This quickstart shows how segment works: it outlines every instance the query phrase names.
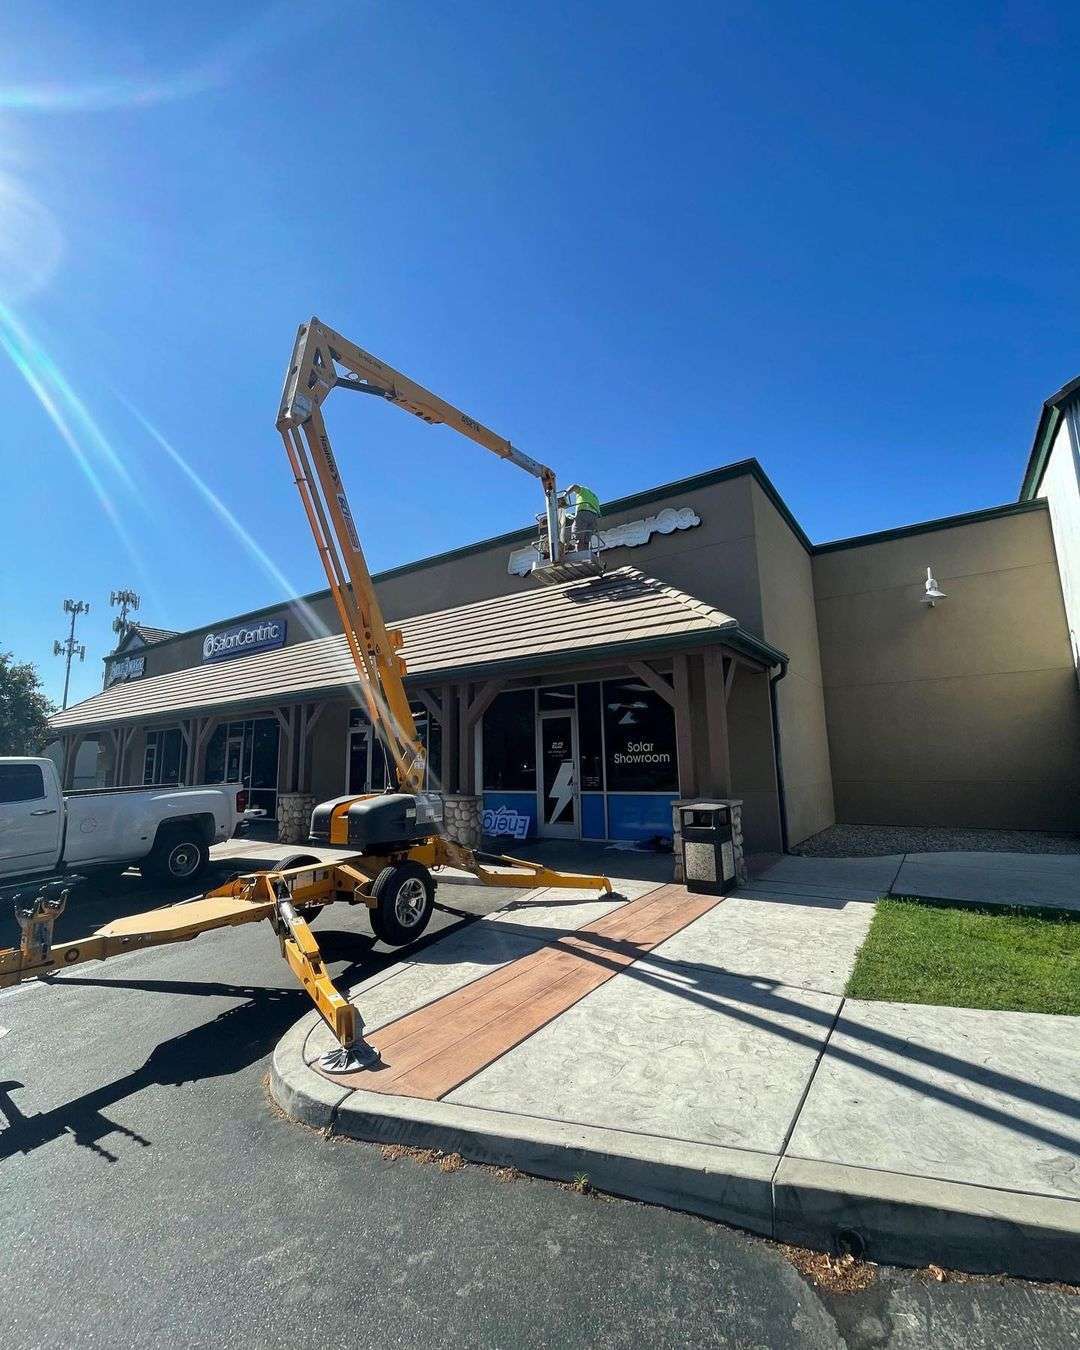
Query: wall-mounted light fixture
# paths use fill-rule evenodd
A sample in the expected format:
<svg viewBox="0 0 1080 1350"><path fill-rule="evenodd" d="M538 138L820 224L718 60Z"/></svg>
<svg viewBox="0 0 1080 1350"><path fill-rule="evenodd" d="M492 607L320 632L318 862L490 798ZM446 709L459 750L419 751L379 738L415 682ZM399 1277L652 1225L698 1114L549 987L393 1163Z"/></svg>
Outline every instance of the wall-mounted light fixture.
<svg viewBox="0 0 1080 1350"><path fill-rule="evenodd" d="M932 573L932 569L928 566L925 584L925 592L921 602L933 608L939 599L946 598L946 593L940 590L937 582Z"/></svg>

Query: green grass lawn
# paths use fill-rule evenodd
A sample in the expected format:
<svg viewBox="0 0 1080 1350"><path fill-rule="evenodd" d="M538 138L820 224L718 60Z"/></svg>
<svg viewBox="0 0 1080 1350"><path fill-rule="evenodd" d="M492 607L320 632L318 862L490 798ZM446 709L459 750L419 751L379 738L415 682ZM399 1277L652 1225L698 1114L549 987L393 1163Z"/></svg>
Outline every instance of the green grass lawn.
<svg viewBox="0 0 1080 1350"><path fill-rule="evenodd" d="M1071 916L1041 917L1022 910L978 909L968 906L934 905L903 899L880 900L868 936L860 950L846 992L850 997L976 1008L1080 1015L1080 921Z"/></svg>

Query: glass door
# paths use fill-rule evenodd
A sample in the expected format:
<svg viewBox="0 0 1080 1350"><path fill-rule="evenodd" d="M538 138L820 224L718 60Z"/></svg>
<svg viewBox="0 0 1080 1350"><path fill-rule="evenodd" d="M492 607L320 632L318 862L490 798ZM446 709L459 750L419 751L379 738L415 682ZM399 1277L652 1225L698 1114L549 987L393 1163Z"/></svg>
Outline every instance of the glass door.
<svg viewBox="0 0 1080 1350"><path fill-rule="evenodd" d="M371 733L369 725L353 726L349 733L348 794L362 795L369 791L371 743Z"/></svg>
<svg viewBox="0 0 1080 1350"><path fill-rule="evenodd" d="M580 834L577 771L577 745L576 716L573 711L541 712L537 720L538 756L540 763L540 799L538 806L539 834L550 837L578 838Z"/></svg>
<svg viewBox="0 0 1080 1350"><path fill-rule="evenodd" d="M225 782L230 784L241 783L244 777L243 772L243 752L244 740L242 730L234 733L231 729L226 745L225 764Z"/></svg>

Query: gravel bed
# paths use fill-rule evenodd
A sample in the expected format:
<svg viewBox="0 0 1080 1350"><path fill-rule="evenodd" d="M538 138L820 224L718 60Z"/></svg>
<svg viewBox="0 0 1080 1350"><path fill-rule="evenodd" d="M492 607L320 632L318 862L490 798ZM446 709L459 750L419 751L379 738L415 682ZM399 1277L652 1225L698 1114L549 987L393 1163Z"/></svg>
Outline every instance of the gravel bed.
<svg viewBox="0 0 1080 1350"><path fill-rule="evenodd" d="M1080 854L1080 836L1042 832L935 827L853 825L835 825L810 837L791 850L799 856L831 858L879 856L906 853L966 851L1047 854Z"/></svg>

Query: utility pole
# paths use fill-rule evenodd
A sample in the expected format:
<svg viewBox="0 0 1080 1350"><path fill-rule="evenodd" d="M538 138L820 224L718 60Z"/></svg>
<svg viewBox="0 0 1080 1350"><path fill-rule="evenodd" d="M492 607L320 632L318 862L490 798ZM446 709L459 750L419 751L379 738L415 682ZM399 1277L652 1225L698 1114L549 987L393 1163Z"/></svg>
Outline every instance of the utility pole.
<svg viewBox="0 0 1080 1350"><path fill-rule="evenodd" d="M86 646L75 642L75 625L77 617L81 614L89 612L90 606L88 602L65 599L63 607L64 612L71 615L69 635L64 642L54 641L54 655L66 655L65 681L62 706L66 710L68 699L71 661L73 654L77 653L81 662L85 658Z"/></svg>
<svg viewBox="0 0 1080 1350"><path fill-rule="evenodd" d="M118 635L117 646L123 641L131 625L128 618L128 610L138 610L140 606L140 597L132 590L111 591L109 604L113 607L120 606L120 614L113 619L112 629Z"/></svg>

